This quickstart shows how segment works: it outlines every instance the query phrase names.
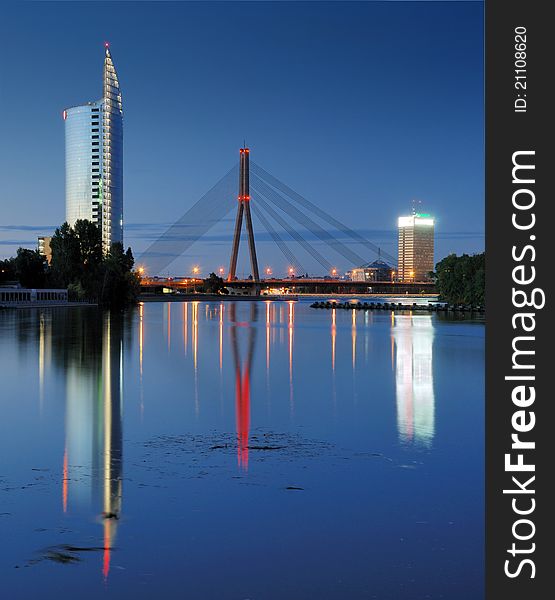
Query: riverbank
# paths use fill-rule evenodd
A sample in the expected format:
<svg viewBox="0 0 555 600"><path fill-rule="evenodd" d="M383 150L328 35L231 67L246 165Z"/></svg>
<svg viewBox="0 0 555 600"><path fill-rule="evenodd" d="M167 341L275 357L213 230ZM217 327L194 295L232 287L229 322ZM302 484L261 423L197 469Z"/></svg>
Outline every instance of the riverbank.
<svg viewBox="0 0 555 600"><path fill-rule="evenodd" d="M48 302L27 302L4 304L0 304L0 310L9 309L18 309L41 308L77 307L97 307L99 304L84 302Z"/></svg>
<svg viewBox="0 0 555 600"><path fill-rule="evenodd" d="M254 296L244 296L196 293L197 294L183 294L141 294L138 299L139 302L165 302L216 301L297 301L300 295L290 295L270 296L266 295Z"/></svg>
<svg viewBox="0 0 555 600"><path fill-rule="evenodd" d="M196 301L292 301L316 299L359 299L370 300L374 303L380 299L403 300L437 302L438 298L437 294L419 294L403 295L381 294L294 294L250 296L228 295L197 293L191 294L178 293L180 294L141 294L138 299L139 302L173 302Z"/></svg>

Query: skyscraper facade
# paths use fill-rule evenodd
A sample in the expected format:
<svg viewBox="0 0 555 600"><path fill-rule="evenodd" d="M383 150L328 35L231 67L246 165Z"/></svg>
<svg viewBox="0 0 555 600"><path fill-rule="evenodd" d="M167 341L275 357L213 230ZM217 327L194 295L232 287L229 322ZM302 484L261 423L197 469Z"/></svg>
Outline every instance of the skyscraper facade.
<svg viewBox="0 0 555 600"><path fill-rule="evenodd" d="M101 99L96 101L64 110L66 158L66 220L71 226L79 219L87 219L97 224L101 230L103 247L106 253L113 242L123 242L123 121L122 96L117 75L108 45L106 43L103 76L103 94Z"/></svg>
<svg viewBox="0 0 555 600"><path fill-rule="evenodd" d="M398 279L405 282L426 281L430 279L429 273L434 270L434 220L430 215L416 213L407 217L399 217L398 224Z"/></svg>

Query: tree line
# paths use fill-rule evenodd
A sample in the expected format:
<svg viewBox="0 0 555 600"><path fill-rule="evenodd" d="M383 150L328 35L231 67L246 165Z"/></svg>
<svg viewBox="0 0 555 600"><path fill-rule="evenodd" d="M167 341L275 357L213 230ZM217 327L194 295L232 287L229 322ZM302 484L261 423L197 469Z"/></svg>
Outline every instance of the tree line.
<svg viewBox="0 0 555 600"><path fill-rule="evenodd" d="M485 253L472 255L464 254L460 256L453 254L449 255L436 264L436 271L432 273L440 299L451 304L485 305Z"/></svg>
<svg viewBox="0 0 555 600"><path fill-rule="evenodd" d="M25 288L67 288L71 300L85 300L111 306L124 306L136 301L140 287L140 279L137 273L133 270L134 260L131 248L126 251L120 242L113 243L107 253L103 253L101 232L96 224L86 220L77 220L73 228L66 222L56 229L50 244L52 255L50 265L45 257L36 250L19 248L15 257L0 261L0 283L16 279Z"/></svg>

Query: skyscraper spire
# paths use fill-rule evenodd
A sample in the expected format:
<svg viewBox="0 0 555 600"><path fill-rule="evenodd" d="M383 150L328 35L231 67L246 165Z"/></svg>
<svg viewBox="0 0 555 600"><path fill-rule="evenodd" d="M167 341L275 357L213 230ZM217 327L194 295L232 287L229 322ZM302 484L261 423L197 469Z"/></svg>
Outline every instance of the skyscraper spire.
<svg viewBox="0 0 555 600"><path fill-rule="evenodd" d="M121 92L117 75L110 51L108 42L105 42L105 55L103 77L103 98L105 102L109 102L111 106L121 114L122 114L122 101Z"/></svg>
<svg viewBox="0 0 555 600"><path fill-rule="evenodd" d="M123 243L123 196L122 181L123 177L122 162L123 155L122 150L123 141L122 122L122 97L117 74L110 51L108 42L105 42L105 54L103 74L103 139L104 151L103 155L102 220L102 234L104 251L109 252L111 243L119 241Z"/></svg>

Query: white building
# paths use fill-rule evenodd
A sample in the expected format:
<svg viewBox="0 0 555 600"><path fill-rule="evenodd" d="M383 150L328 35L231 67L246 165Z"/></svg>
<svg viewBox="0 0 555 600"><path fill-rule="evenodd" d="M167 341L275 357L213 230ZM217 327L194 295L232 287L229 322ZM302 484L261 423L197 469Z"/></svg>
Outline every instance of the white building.
<svg viewBox="0 0 555 600"><path fill-rule="evenodd" d="M123 123L122 98L117 75L108 46L106 44L103 77L103 95L100 100L64 110L66 155L66 220L72 227L78 219L87 219L97 224L102 232L103 250L107 252L112 242L123 242Z"/></svg>

